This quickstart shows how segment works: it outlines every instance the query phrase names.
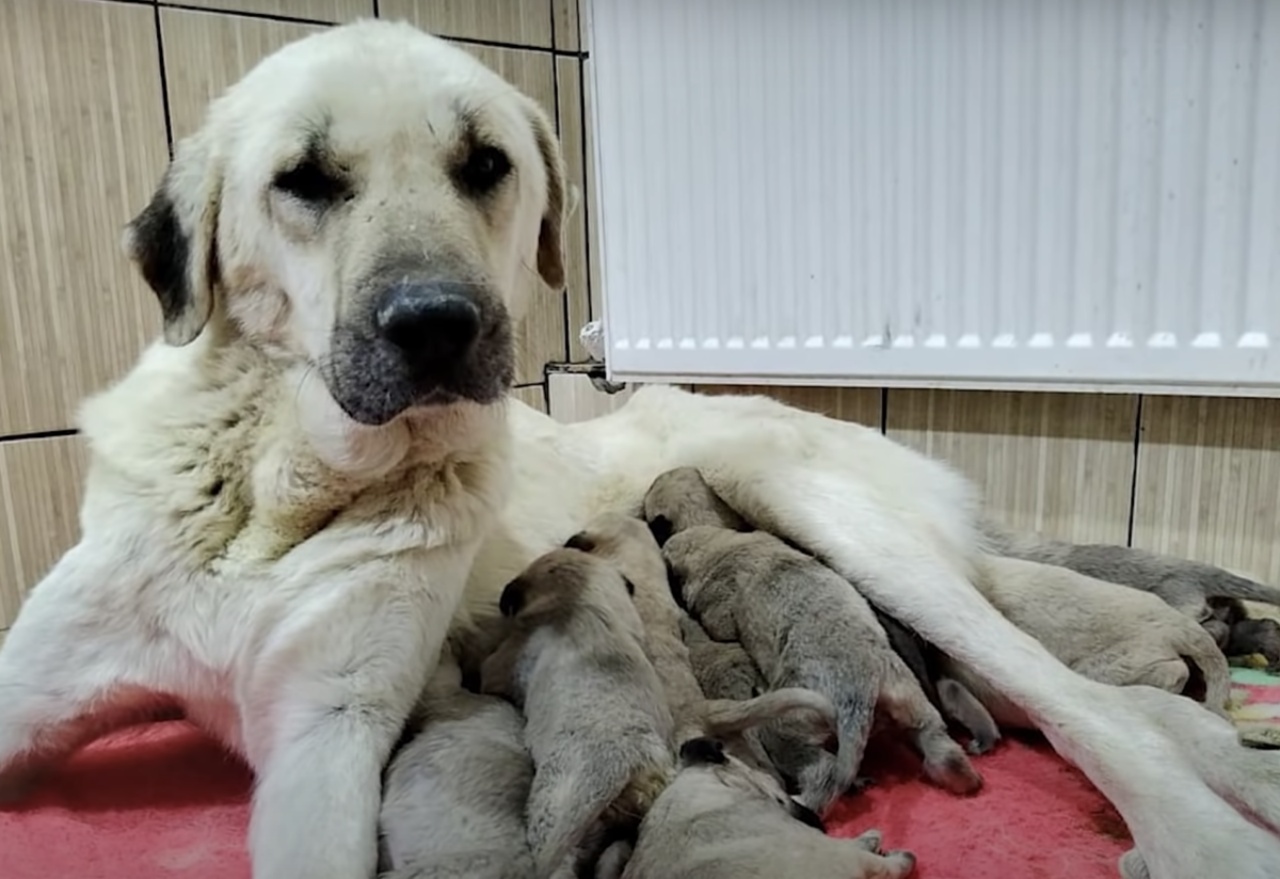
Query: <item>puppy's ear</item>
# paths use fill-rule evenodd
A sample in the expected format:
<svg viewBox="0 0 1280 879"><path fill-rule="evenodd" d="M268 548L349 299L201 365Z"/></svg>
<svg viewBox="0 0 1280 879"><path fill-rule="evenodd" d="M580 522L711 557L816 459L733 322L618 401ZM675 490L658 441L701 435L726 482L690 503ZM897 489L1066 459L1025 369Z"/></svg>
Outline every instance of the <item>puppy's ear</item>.
<svg viewBox="0 0 1280 879"><path fill-rule="evenodd" d="M221 188L221 175L214 166L209 134L202 132L179 144L176 154L149 203L126 227L123 247L157 297L162 311L164 339L171 345L182 346L196 339L212 314L217 279L216 237Z"/></svg>
<svg viewBox="0 0 1280 879"><path fill-rule="evenodd" d="M545 170L546 184L546 204L541 223L537 253L537 269L544 282L555 291L563 290L565 283L565 250L563 229L568 207L566 192L565 167L561 149L551 124L542 108L530 101L527 111Z"/></svg>
<svg viewBox="0 0 1280 879"><path fill-rule="evenodd" d="M595 541L585 532L578 532L569 538L564 544L564 548L575 549L587 553L591 553L596 547Z"/></svg>
<svg viewBox="0 0 1280 879"><path fill-rule="evenodd" d="M525 600L526 583L522 579L518 578L507 584L500 597L499 608L502 616L509 618L516 616L524 606Z"/></svg>
<svg viewBox="0 0 1280 879"><path fill-rule="evenodd" d="M722 765L728 762L723 745L720 741L706 737L699 737L687 740L680 746L679 755L682 764L687 766L702 764Z"/></svg>
<svg viewBox="0 0 1280 879"><path fill-rule="evenodd" d="M666 569L668 584L671 594L678 607L688 613L689 609L684 594L684 583L683 579L675 569L668 558L664 557L664 562Z"/></svg>
<svg viewBox="0 0 1280 879"><path fill-rule="evenodd" d="M664 515L657 515L648 521L648 526L651 533L660 547L664 546L674 532L674 527L672 522Z"/></svg>

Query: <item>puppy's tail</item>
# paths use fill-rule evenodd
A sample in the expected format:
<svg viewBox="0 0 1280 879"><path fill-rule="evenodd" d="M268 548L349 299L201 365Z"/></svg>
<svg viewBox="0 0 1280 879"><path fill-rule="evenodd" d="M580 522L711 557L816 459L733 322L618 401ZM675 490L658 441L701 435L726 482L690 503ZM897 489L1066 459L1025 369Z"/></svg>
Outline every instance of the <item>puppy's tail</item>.
<svg viewBox="0 0 1280 879"><path fill-rule="evenodd" d="M1207 597L1231 598L1247 600L1280 606L1280 588L1257 582L1211 565L1196 565L1196 572Z"/></svg>
<svg viewBox="0 0 1280 879"><path fill-rule="evenodd" d="M794 714L809 714L815 735L824 736L836 731L836 711L831 701L820 693L800 687L790 687L771 691L746 701L726 700L709 700L704 704L703 721L706 736L716 738L740 734L763 724Z"/></svg>
<svg viewBox="0 0 1280 879"><path fill-rule="evenodd" d="M829 805L858 784L858 775L873 721L877 698L875 688L849 687L835 700L837 752L834 759L821 760L810 764L800 771L800 801L821 816Z"/></svg>

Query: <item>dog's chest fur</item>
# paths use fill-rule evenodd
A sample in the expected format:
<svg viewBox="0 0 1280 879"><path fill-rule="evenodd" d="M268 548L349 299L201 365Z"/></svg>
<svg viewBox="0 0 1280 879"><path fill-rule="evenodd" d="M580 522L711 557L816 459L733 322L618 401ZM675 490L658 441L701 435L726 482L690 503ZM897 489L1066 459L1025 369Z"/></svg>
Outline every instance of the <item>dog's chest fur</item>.
<svg viewBox="0 0 1280 879"><path fill-rule="evenodd" d="M277 364L255 350L234 347L205 351L152 349L121 383L88 403L81 417L94 454L88 490L99 480L110 483L113 504L127 505L126 516L152 519L151 531L188 570L213 572L265 568L337 521L390 522L406 531L395 543L403 547L418 540L420 547L476 538L497 505L501 479L492 449L480 447L442 454L437 444L404 441L405 451L393 465L370 472L345 472L332 466L314 448L302 423L301 383L315 377L304 368ZM440 509L450 512L441 522Z"/></svg>

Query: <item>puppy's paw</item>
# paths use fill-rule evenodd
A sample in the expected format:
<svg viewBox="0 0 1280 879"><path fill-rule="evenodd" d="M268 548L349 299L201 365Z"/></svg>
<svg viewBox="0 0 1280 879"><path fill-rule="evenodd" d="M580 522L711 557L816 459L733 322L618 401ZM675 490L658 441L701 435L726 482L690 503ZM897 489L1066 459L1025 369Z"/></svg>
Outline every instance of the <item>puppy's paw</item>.
<svg viewBox="0 0 1280 879"><path fill-rule="evenodd" d="M1001 739L998 735L994 736L976 736L970 739L965 746L965 750L971 755L978 756L991 752L997 745Z"/></svg>
<svg viewBox="0 0 1280 879"><path fill-rule="evenodd" d="M904 879L915 871L916 857L912 852L904 850L892 850L883 854L887 868L885 875L891 879Z"/></svg>
<svg viewBox="0 0 1280 879"><path fill-rule="evenodd" d="M938 760L926 760L925 769L927 776L937 785L953 793L964 795L976 794L983 787L983 780L980 774L973 768L968 759L957 744Z"/></svg>
<svg viewBox="0 0 1280 879"><path fill-rule="evenodd" d="M879 854L882 849L882 833L875 829L871 829L856 837L850 840L860 848L872 853Z"/></svg>

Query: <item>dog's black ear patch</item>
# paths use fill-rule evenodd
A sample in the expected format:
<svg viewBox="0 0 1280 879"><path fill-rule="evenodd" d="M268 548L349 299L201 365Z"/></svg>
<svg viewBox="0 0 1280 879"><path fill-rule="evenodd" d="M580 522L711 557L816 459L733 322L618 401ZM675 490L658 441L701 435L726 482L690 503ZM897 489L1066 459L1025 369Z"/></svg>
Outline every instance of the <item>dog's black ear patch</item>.
<svg viewBox="0 0 1280 879"><path fill-rule="evenodd" d="M193 293L190 282L191 241L181 228L173 200L162 185L145 208L130 224L130 252L144 278L158 298L166 326L179 321L193 305Z"/></svg>
<svg viewBox="0 0 1280 879"><path fill-rule="evenodd" d="M680 747L679 755L682 763L686 765L705 764L714 764L718 765L727 763L728 759L724 751L724 746L720 741L706 737L700 737L687 740Z"/></svg>
<svg viewBox="0 0 1280 879"><path fill-rule="evenodd" d="M824 822L818 814L809 808L798 802L791 800L789 811L792 817L801 822L825 833L826 830Z"/></svg>
<svg viewBox="0 0 1280 879"><path fill-rule="evenodd" d="M648 521L648 526L651 533L660 547L664 546L674 532L674 527L671 521L664 515L658 515Z"/></svg>
<svg viewBox="0 0 1280 879"><path fill-rule="evenodd" d="M629 578L623 577L625 587L629 595L634 597L636 593L636 589L635 585Z"/></svg>
<svg viewBox="0 0 1280 879"><path fill-rule="evenodd" d="M520 611L524 604L525 592L525 583L518 578L509 583L504 589L500 597L499 606L500 613L505 617L513 617Z"/></svg>
<svg viewBox="0 0 1280 879"><path fill-rule="evenodd" d="M564 548L576 549L583 552L590 553L596 548L596 544L586 532L578 532L570 537L564 544Z"/></svg>

